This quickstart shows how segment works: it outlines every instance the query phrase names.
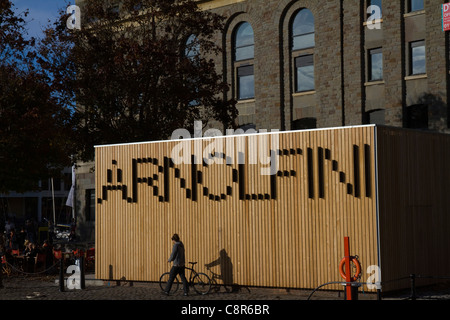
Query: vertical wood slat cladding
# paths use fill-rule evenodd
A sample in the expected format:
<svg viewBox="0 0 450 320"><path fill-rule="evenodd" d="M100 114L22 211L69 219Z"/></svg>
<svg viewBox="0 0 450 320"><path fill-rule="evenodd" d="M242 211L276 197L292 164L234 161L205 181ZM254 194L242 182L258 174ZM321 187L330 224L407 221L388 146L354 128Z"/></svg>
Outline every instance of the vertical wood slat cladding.
<svg viewBox="0 0 450 320"><path fill-rule="evenodd" d="M382 280L391 280L415 274L426 276L448 276L450 272L450 240L448 233L450 226L450 168L450 135L382 127L377 127L378 172L380 248ZM402 288L408 285L408 281L388 283L384 289L388 290ZM427 284L426 280L421 279L420 285Z"/></svg>
<svg viewBox="0 0 450 320"><path fill-rule="evenodd" d="M222 142L223 150L211 150L210 160L218 161L223 160L223 164L176 164L170 160L172 151L181 141L172 141L104 146L96 147L96 218L96 277L102 279L122 279L141 281L157 281L162 273L169 270L168 258L171 248L171 234L178 233L185 244L187 261L199 261L195 269L208 273L212 271L222 277L223 283L243 285L306 288L313 288L326 282L340 280L338 265L343 256L343 237L350 236L352 254L358 254L363 267L378 265L377 254L376 203L374 125L326 130L298 131L207 139L184 140L191 148L191 154L199 154L214 142ZM278 139L279 146L277 152L278 168L275 175L260 175L261 169L270 167L267 161L272 139ZM237 164L237 158L245 158L245 164ZM233 158L233 164L225 163L228 156ZM367 169L367 154L372 165Z"/></svg>

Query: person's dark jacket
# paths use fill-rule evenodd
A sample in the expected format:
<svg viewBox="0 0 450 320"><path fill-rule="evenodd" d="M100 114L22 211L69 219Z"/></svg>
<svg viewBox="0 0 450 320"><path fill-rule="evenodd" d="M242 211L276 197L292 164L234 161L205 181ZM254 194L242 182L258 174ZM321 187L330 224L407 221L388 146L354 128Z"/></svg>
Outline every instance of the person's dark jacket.
<svg viewBox="0 0 450 320"><path fill-rule="evenodd" d="M180 266L185 266L185 251L183 243L180 241L181 242L176 242L173 246L172 252L168 262L174 261L173 262L173 266L182 267Z"/></svg>

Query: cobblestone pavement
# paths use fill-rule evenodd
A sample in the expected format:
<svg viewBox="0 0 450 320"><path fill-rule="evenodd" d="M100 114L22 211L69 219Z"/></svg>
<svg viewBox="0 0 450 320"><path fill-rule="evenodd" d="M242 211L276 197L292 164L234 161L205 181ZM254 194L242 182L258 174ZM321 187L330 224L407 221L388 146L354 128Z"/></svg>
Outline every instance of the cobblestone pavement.
<svg viewBox="0 0 450 320"><path fill-rule="evenodd" d="M3 287L0 291L0 300L184 300L309 300L344 300L343 291L319 291L290 289L241 287L233 292L227 292L223 286L213 287L208 295L199 295L191 288L189 296L185 297L181 288L175 294L167 296L162 293L158 283L128 282L123 282L95 280L93 275L86 275L86 287L82 290L65 288L62 293L59 289L57 274L52 276L27 276L3 278ZM450 299L450 289L438 293L426 292L417 298L421 299L432 299L437 300ZM359 291L358 300L377 300L376 294ZM389 297L383 297L383 300L403 300L408 298L409 292Z"/></svg>
<svg viewBox="0 0 450 320"><path fill-rule="evenodd" d="M57 276L49 277L25 277L3 278L4 289L0 289L0 300L306 300L312 291L266 288L254 288L242 287L234 292L228 292L222 287L213 288L209 294L205 295L199 295L191 288L188 297L183 296L183 290L180 288L175 294L167 296L162 293L158 283L149 283L135 282L131 284L125 281L118 283L115 281L86 280L86 286L84 290L66 288L60 293ZM311 299L328 299L330 300L343 299L342 293L332 292L317 292ZM372 299L377 298L372 295L368 295L363 299Z"/></svg>
<svg viewBox="0 0 450 320"><path fill-rule="evenodd" d="M3 278L3 286L0 290L0 306L8 306L20 310L21 314L29 312L34 313L35 307L27 308L28 303L39 308L49 308L60 307L64 310L93 310L97 307L102 313L102 318L117 317L117 312L132 312L131 316L150 311L156 314L164 313L168 319L179 318L186 316L199 315L216 318L235 319L258 315L258 319L278 319L291 318L294 313L305 314L309 311L319 313L323 316L334 316L337 311L345 307L343 292L329 291L317 291L311 296L312 290L303 290L243 287L234 292L226 292L223 286L215 288L207 295L199 295L191 290L189 296L183 296L181 288L176 294L167 296L162 293L158 283L149 283L135 282L131 285L127 282L106 281L94 280L92 276L87 275L85 290L65 288L61 293L57 280L58 276L34 277L27 276ZM438 295L429 294L424 297L429 300L437 300L450 299L450 290ZM376 294L359 292L358 299L378 303ZM399 312L404 316L406 312L419 308L420 304L411 306L409 303L407 308L396 308L395 312ZM374 309L372 305L363 305L361 311L366 312L368 308L381 315L385 312L378 306ZM402 295L388 298L383 297L383 300L405 300L409 297L407 292ZM69 313L65 312L64 317L80 318L80 312ZM326 302L325 307L316 304ZM357 305L353 305L351 310L355 310ZM394 308L389 308L391 315ZM332 303L330 308L326 303ZM312 301L306 301L310 297ZM266 310L266 314L261 313Z"/></svg>

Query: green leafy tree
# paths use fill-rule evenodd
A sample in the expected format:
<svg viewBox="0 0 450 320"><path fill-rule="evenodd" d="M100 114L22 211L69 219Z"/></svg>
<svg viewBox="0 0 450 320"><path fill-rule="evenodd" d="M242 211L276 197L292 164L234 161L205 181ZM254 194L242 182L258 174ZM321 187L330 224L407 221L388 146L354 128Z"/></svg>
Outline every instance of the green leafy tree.
<svg viewBox="0 0 450 320"><path fill-rule="evenodd" d="M71 30L66 27L67 14L63 14L54 27L47 30L41 53L41 64L54 81L53 87L61 101L77 101L73 105L80 154L84 160L93 159L93 145L100 144L158 140L168 139L176 128L192 128L194 120L201 120L204 124L213 119L231 128L237 115L234 101L225 99L228 88L217 68L214 58L222 51L215 40L223 27L223 18L212 13L200 10L193 0L123 0L119 8L108 4L108 1L85 1L82 5L82 30Z"/></svg>

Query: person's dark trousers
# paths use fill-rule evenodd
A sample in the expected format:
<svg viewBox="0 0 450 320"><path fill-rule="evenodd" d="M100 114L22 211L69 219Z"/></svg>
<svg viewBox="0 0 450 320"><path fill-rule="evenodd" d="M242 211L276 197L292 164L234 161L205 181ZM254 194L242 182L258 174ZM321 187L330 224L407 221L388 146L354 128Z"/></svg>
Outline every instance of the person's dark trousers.
<svg viewBox="0 0 450 320"><path fill-rule="evenodd" d="M187 280L185 276L185 268L184 266L180 267L174 265L171 269L169 279L166 287L165 292L170 292L172 285L174 280L177 275L180 275L181 280L182 280L184 292L186 294L188 294L189 290Z"/></svg>

